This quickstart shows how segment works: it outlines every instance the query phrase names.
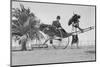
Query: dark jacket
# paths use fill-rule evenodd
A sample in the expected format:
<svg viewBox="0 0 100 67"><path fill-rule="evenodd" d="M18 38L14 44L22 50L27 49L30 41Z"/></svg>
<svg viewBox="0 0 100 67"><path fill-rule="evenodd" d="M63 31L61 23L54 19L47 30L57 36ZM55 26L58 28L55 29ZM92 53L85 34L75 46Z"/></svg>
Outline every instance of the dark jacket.
<svg viewBox="0 0 100 67"><path fill-rule="evenodd" d="M53 21L52 26L53 26L57 28L61 27L61 25L59 21Z"/></svg>

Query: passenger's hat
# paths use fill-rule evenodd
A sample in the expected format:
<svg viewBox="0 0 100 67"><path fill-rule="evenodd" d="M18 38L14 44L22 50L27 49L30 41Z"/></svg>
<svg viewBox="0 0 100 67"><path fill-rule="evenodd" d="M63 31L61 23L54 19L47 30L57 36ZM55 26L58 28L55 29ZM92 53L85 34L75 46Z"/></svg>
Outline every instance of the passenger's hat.
<svg viewBox="0 0 100 67"><path fill-rule="evenodd" d="M57 19L60 19L60 16L57 16Z"/></svg>

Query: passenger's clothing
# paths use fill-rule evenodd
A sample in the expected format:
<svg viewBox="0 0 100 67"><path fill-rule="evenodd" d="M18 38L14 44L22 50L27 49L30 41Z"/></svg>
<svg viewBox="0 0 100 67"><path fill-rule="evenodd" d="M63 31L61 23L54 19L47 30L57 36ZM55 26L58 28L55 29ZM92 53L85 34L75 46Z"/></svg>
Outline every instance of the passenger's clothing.
<svg viewBox="0 0 100 67"><path fill-rule="evenodd" d="M68 33L61 27L61 25L59 21L53 21L52 26L55 27L55 31L57 32L56 36L57 34L61 37L66 37L64 36Z"/></svg>
<svg viewBox="0 0 100 67"><path fill-rule="evenodd" d="M61 25L59 21L53 21L52 26L53 26L57 28L61 27Z"/></svg>

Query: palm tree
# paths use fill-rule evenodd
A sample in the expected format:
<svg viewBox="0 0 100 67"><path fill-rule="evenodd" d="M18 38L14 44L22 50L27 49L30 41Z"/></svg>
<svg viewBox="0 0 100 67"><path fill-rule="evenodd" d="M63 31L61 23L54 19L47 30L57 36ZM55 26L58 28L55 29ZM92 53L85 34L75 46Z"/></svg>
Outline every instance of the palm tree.
<svg viewBox="0 0 100 67"><path fill-rule="evenodd" d="M22 46L22 50L24 50L25 49L26 51L26 47L25 47L28 40L29 38L31 40L36 39L40 40L40 38L45 38L43 36L39 31L39 25L40 21L38 20L37 19L37 18L34 13L30 12L30 9L29 8L27 9L24 8L24 5L20 4L22 5L20 5L21 9L17 8L12 8L12 24L11 22L12 26L11 27L12 37L15 36L20 36L21 37L19 43L20 44L21 42Z"/></svg>

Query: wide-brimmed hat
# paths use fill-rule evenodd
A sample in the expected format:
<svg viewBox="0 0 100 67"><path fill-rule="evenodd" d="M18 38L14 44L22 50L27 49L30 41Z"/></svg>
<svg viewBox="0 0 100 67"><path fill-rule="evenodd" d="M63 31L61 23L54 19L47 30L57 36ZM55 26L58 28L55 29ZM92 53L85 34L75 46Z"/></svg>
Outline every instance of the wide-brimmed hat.
<svg viewBox="0 0 100 67"><path fill-rule="evenodd" d="M80 15L76 14L74 14L73 18L74 18L77 19L75 18L79 19L80 17Z"/></svg>

